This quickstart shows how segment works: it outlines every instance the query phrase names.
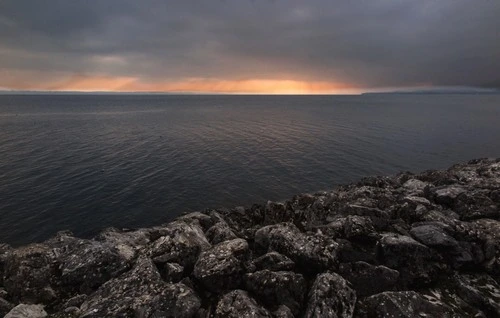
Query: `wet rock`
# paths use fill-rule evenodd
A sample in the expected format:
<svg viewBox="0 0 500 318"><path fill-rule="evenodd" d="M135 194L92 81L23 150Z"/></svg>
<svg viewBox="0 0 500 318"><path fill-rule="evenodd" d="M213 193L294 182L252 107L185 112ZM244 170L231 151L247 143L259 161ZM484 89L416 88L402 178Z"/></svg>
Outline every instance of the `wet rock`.
<svg viewBox="0 0 500 318"><path fill-rule="evenodd" d="M460 274L455 276L455 282L458 295L469 304L482 309L492 317L500 317L500 287L497 282L487 275L483 274Z"/></svg>
<svg viewBox="0 0 500 318"><path fill-rule="evenodd" d="M456 317L450 307L436 299L428 299L413 291L405 291L401 292L385 292L371 296L362 301L356 310L356 317L384 317L399 318L422 317L445 317L449 318Z"/></svg>
<svg viewBox="0 0 500 318"><path fill-rule="evenodd" d="M264 227L258 230L255 234L255 243L261 247L276 251L289 257L305 272L319 272L335 266L337 262L337 254L338 244L330 238L320 235L307 235L299 231L298 228L291 224L279 224Z"/></svg>
<svg viewBox="0 0 500 318"><path fill-rule="evenodd" d="M311 318L314 317L352 317L357 299L355 291L350 287L348 282L339 275L334 273L324 273L317 276L311 288L309 293L305 317Z"/></svg>
<svg viewBox="0 0 500 318"><path fill-rule="evenodd" d="M142 257L137 260L134 268L130 271L105 283L80 306L82 318L113 317L193 317L201 306L201 302L199 298L192 289L183 284L168 284L162 281L160 274L155 266L149 258Z"/></svg>
<svg viewBox="0 0 500 318"><path fill-rule="evenodd" d="M200 253L204 250L208 249L211 245L206 238L201 227L195 224L190 224L179 221L175 221L162 228L157 230L160 237L151 244L148 248L147 254L152 258L155 263L177 263L184 267L189 271L192 269Z"/></svg>
<svg viewBox="0 0 500 318"><path fill-rule="evenodd" d="M233 290L222 297L218 303L216 309L215 313L215 317L220 318L264 318L266 317L271 318L272 316L270 312L266 309L258 304L256 300L251 297L246 291L240 290Z"/></svg>
<svg viewBox="0 0 500 318"><path fill-rule="evenodd" d="M291 259L284 255L280 254L276 252L270 252L254 260L255 265L257 270L261 270L266 269L273 271L283 271L292 270L295 265Z"/></svg>
<svg viewBox="0 0 500 318"><path fill-rule="evenodd" d="M121 231L117 229L113 228L108 228L99 234L96 238L96 240L104 242L108 245L112 247L117 250L121 257L128 262L132 261L137 255L139 251L143 249L150 241L148 233L144 230L130 231Z"/></svg>
<svg viewBox="0 0 500 318"><path fill-rule="evenodd" d="M233 232L225 221L221 221L209 228L205 234L210 243L215 245L221 242L229 240L236 239L237 237L234 232Z"/></svg>
<svg viewBox="0 0 500 318"><path fill-rule="evenodd" d="M16 249L6 255L5 259L4 278L4 286L12 299L17 302L24 301L34 303L49 303L55 299L56 295L51 284L51 280L55 273L53 264L54 260L54 256L50 248L41 244L33 244L20 248Z"/></svg>
<svg viewBox="0 0 500 318"><path fill-rule="evenodd" d="M4 318L43 318L48 316L47 312L45 311L43 306L41 305L37 305L19 304L6 314Z"/></svg>
<svg viewBox="0 0 500 318"><path fill-rule="evenodd" d="M198 280L210 291L217 293L232 289L238 288L242 281L243 275L245 272L245 263L248 259L249 247L247 242L241 238L228 241L224 241L201 253L201 254L195 265L193 273L194 277Z"/></svg>
<svg viewBox="0 0 500 318"><path fill-rule="evenodd" d="M247 290L258 297L260 301L270 307L277 307L281 305L287 306L295 315L299 314L306 290L306 282L303 275L292 272L283 271L275 272L268 270L263 270L247 274L245 278L245 285Z"/></svg>
<svg viewBox="0 0 500 318"><path fill-rule="evenodd" d="M399 272L384 266L376 266L363 262L357 262L353 263L348 263L340 264L339 269L339 274L350 282L352 286L355 290L358 297L367 296L387 291L393 290L397 285L399 276Z"/></svg>
<svg viewBox="0 0 500 318"><path fill-rule="evenodd" d="M436 253L426 246L407 236L394 234L388 234L383 236L378 245L380 259L383 264L400 272L400 282L404 285L424 285L433 282L438 274L443 268L442 262Z"/></svg>

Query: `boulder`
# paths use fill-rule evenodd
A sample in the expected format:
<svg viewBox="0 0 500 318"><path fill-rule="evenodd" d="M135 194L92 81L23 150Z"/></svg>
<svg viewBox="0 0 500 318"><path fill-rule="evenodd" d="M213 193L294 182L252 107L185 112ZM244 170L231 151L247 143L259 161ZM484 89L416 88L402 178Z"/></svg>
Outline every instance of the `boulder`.
<svg viewBox="0 0 500 318"><path fill-rule="evenodd" d="M5 256L4 279L4 287L12 299L16 302L41 303L47 304L55 300L56 296L55 292L51 284L55 275L54 260L54 255L51 248L41 244L32 244L11 251Z"/></svg>
<svg viewBox="0 0 500 318"><path fill-rule="evenodd" d="M444 265L442 261L434 251L410 237L396 234L386 234L379 240L378 249L379 259L381 263L400 272L400 281L403 286L417 286L429 284L435 280L440 271L444 269Z"/></svg>
<svg viewBox="0 0 500 318"><path fill-rule="evenodd" d="M453 207L454 204L457 198L457 197L466 192L466 189L462 187L457 185L452 185L454 186L444 186L433 189L433 196L436 203L444 205L451 207Z"/></svg>
<svg viewBox="0 0 500 318"><path fill-rule="evenodd" d="M287 306L282 305L280 306L279 306L277 310L275 310L272 314L274 318L294 318L295 316L292 312Z"/></svg>
<svg viewBox="0 0 500 318"><path fill-rule="evenodd" d="M352 317L354 312L357 297L355 291L350 287L348 282L338 274L332 273L324 273L317 276L309 292L307 307L305 313L305 317L310 318L316 317L335 318Z"/></svg>
<svg viewBox="0 0 500 318"><path fill-rule="evenodd" d="M15 305L0 297L0 317L3 317L15 307Z"/></svg>
<svg viewBox="0 0 500 318"><path fill-rule="evenodd" d="M215 318L271 318L272 316L270 312L266 309L258 304L256 300L251 297L246 291L240 290L234 290L222 296L216 307L215 314Z"/></svg>
<svg viewBox="0 0 500 318"><path fill-rule="evenodd" d="M399 272L384 266L376 266L363 262L355 262L353 263L344 263L339 265L339 273L341 276L349 281L359 297L367 296L379 293L385 291L393 290L397 285L399 276Z"/></svg>
<svg viewBox="0 0 500 318"><path fill-rule="evenodd" d="M198 212L192 212L181 216L176 219L179 221L189 223L194 223L195 225L199 225L205 231L214 225L214 221L211 216L208 215L204 213Z"/></svg>
<svg viewBox="0 0 500 318"><path fill-rule="evenodd" d="M197 312L201 305L201 301L192 289L183 284L170 284L166 283L162 280L159 272L151 260L145 257L140 257L132 270L122 275L107 282L103 285L95 292L89 296L80 307L81 313L81 318L116 317L193 317Z"/></svg>
<svg viewBox="0 0 500 318"><path fill-rule="evenodd" d="M167 282L174 283L178 282L182 279L184 270L184 268L180 265L176 263L168 263L164 264L164 271L165 279Z"/></svg>
<svg viewBox="0 0 500 318"><path fill-rule="evenodd" d="M43 318L48 316L47 312L45 311L43 306L41 305L19 304L4 316L4 318Z"/></svg>
<svg viewBox="0 0 500 318"><path fill-rule="evenodd" d="M423 193L424 190L427 185L428 187L428 183L417 179L409 179L403 184L403 188L410 193Z"/></svg>
<svg viewBox="0 0 500 318"><path fill-rule="evenodd" d="M150 241L148 232L146 230L126 231L121 231L117 229L113 228L108 228L100 233L96 238L96 240L103 242L117 250L121 257L128 262L132 261L137 255L139 251L145 247Z"/></svg>
<svg viewBox="0 0 500 318"><path fill-rule="evenodd" d="M287 271L281 271L275 272L268 270L264 270L246 274L245 281L246 290L257 296L259 300L270 308L275 308L281 305L287 306L295 315L299 314L301 307L307 288L306 281L302 275Z"/></svg>
<svg viewBox="0 0 500 318"><path fill-rule="evenodd" d="M196 224L190 224L180 221L175 221L164 227L156 229L159 238L152 243L148 248L147 255L151 257L155 263L177 263L184 267L188 273L192 269L200 253L204 250L208 249L211 245L206 238L201 227Z"/></svg>
<svg viewBox="0 0 500 318"><path fill-rule="evenodd" d="M321 235L307 235L299 231L297 227L291 224L279 224L275 225L266 226L258 230L255 234L255 243L265 249L274 250L291 258L302 271L307 272L320 272L333 267L337 265L337 254L338 244L328 237Z"/></svg>
<svg viewBox="0 0 500 318"><path fill-rule="evenodd" d="M426 224L413 227L410 231L411 236L418 241L423 244L430 247L457 250L459 245L456 239L446 233L445 229L447 225L443 224L442 225L434 223L435 224Z"/></svg>
<svg viewBox="0 0 500 318"><path fill-rule="evenodd" d="M233 231L231 229L226 222L222 221L217 223L211 227L209 228L205 234L210 243L215 245L221 242L229 240L236 239L237 237Z"/></svg>
<svg viewBox="0 0 500 318"><path fill-rule="evenodd" d="M273 271L283 271L292 270L295 264L290 258L286 256L276 252L270 252L259 257L254 260L254 264L257 270L262 270L267 269Z"/></svg>
<svg viewBox="0 0 500 318"><path fill-rule="evenodd" d="M364 239L368 238L375 233L375 230L371 219L368 217L354 215L352 216L347 216L344 223L344 230L345 236L349 239Z"/></svg>
<svg viewBox="0 0 500 318"><path fill-rule="evenodd" d="M245 267L249 254L249 247L247 242L243 239L236 239L228 241L224 241L201 253L194 267L193 275L197 280L201 282L203 286L211 292L220 293L227 290L238 288L242 281L243 275L245 272Z"/></svg>
<svg viewBox="0 0 500 318"><path fill-rule="evenodd" d="M446 318L461 317L455 315L452 309L442 302L437 299L429 299L413 291L405 291L401 292L384 292L369 297L363 300L356 309L356 317L384 317L399 318L422 317L439 317Z"/></svg>
<svg viewBox="0 0 500 318"><path fill-rule="evenodd" d="M480 308L492 317L500 317L500 287L498 283L486 274L457 274L454 278L457 294L464 300L471 305Z"/></svg>

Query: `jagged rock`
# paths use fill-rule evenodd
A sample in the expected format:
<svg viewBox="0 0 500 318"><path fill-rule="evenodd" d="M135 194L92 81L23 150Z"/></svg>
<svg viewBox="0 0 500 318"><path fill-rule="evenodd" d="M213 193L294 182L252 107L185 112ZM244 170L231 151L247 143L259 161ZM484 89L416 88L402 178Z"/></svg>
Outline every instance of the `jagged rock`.
<svg viewBox="0 0 500 318"><path fill-rule="evenodd" d="M204 231L205 231L215 224L215 223L212 217L204 213L198 212L192 212L181 216L177 218L178 221L182 221L188 223L195 222L197 226L198 225L201 226Z"/></svg>
<svg viewBox="0 0 500 318"><path fill-rule="evenodd" d="M375 229L379 231L383 231L387 229L388 223L389 223L390 215L387 211L382 210L378 208L370 207L363 206L355 204L348 204L345 209L345 213L348 215L354 215L368 217L372 220L372 223Z"/></svg>
<svg viewBox="0 0 500 318"><path fill-rule="evenodd" d="M0 317L3 317L15 307L15 305L0 297Z"/></svg>
<svg viewBox="0 0 500 318"><path fill-rule="evenodd" d="M55 271L53 266L54 256L50 248L41 244L32 244L27 246L15 249L7 254L5 259L4 278L4 286L12 299L17 302L48 303L54 300L56 296L51 284L51 280L54 275Z"/></svg>
<svg viewBox="0 0 500 318"><path fill-rule="evenodd" d="M366 238L375 233L375 230L372 221L369 217L365 217L355 215L351 216L347 216L344 225L344 231L345 235L348 239L361 238Z"/></svg>
<svg viewBox="0 0 500 318"><path fill-rule="evenodd" d="M409 179L403 184L403 188L409 192L412 193L423 193L424 190L427 185L428 187L428 183L422 181L417 179Z"/></svg>
<svg viewBox="0 0 500 318"><path fill-rule="evenodd" d="M434 251L422 244L407 236L394 234L386 234L380 239L378 247L380 260L383 264L400 272L400 282L404 285L423 285L431 283L442 269L442 261Z"/></svg>
<svg viewBox="0 0 500 318"><path fill-rule="evenodd" d="M144 230L130 231L121 231L117 229L113 228L108 228L99 234L96 238L96 240L104 242L108 245L116 249L122 258L128 262L134 259L137 255L139 251L147 245L150 241L148 233Z"/></svg>
<svg viewBox="0 0 500 318"><path fill-rule="evenodd" d="M201 251L208 249L211 245L206 238L201 227L195 224L190 224L180 221L174 221L165 227L157 229L158 233L161 236L151 244L148 249L147 254L152 258L155 263L177 263L181 265L188 271L192 269Z"/></svg>
<svg viewBox="0 0 500 318"><path fill-rule="evenodd" d="M7 255L8 252L11 251L12 247L11 249L10 245L4 243L0 243L0 286L3 286L3 280L5 263Z"/></svg>
<svg viewBox="0 0 500 318"><path fill-rule="evenodd" d="M105 283L84 302L80 307L81 313L81 318L116 317L193 317L197 312L201 305L201 301L192 289L183 284L168 284L162 281L160 274L150 259L145 257L141 257L137 261L134 268L130 271Z"/></svg>
<svg viewBox="0 0 500 318"><path fill-rule="evenodd" d="M384 266L376 266L363 262L357 262L353 263L344 263L339 265L339 274L350 282L355 290L358 297L373 295L381 292L393 290L397 284L399 276L399 272Z"/></svg>
<svg viewBox="0 0 500 318"><path fill-rule="evenodd" d="M272 316L270 312L266 309L258 304L256 300L249 296L248 292L241 290L233 290L222 297L218 303L216 308L215 315L216 318L271 318Z"/></svg>
<svg viewBox="0 0 500 318"><path fill-rule="evenodd" d="M461 220L472 220L484 218L489 218L498 219L500 216L500 210L499 206L488 197L488 191L478 191L472 192L472 191L461 194L455 201L454 205L454 209L460 216Z"/></svg>
<svg viewBox="0 0 500 318"><path fill-rule="evenodd" d="M306 290L306 282L303 275L285 271L274 272L266 269L266 270L259 271L247 274L245 278L245 285L247 290L258 297L260 301L270 307L276 307L280 305L286 305L295 315L299 314Z"/></svg>
<svg viewBox="0 0 500 318"><path fill-rule="evenodd" d="M217 293L236 288L240 286L245 269L245 263L248 259L249 247L247 242L243 239L235 239L228 241L224 241L201 253L195 265L193 273L194 277L198 280L210 291Z"/></svg>
<svg viewBox="0 0 500 318"><path fill-rule="evenodd" d="M460 186L453 185L455 186L449 186L439 187L433 190L434 200L439 204L447 205L448 206L452 207L456 200L458 196L466 192L466 189Z"/></svg>
<svg viewBox="0 0 500 318"><path fill-rule="evenodd" d="M58 270L60 273L60 280L65 289L81 293L87 294L94 290L105 282L112 278L117 276L128 269L130 258L124 257L117 248L102 242L72 238L69 243L62 248L57 249Z"/></svg>
<svg viewBox="0 0 500 318"><path fill-rule="evenodd" d="M334 273L324 273L317 276L309 292L307 307L305 314L306 318L320 317L331 318L352 317L354 310L357 297L355 291L351 288L346 280L339 275Z"/></svg>
<svg viewBox="0 0 500 318"><path fill-rule="evenodd" d="M418 226L412 228L410 232L411 236L423 244L430 247L441 248L448 248L454 250L458 249L459 245L456 239L446 233L447 232L443 229L447 226L444 224L441 226L435 223L435 224L422 225Z"/></svg>
<svg viewBox="0 0 500 318"><path fill-rule="evenodd" d="M459 274L454 277L458 295L468 303L483 310L492 317L500 317L500 287L497 282L487 275L483 274Z"/></svg>
<svg viewBox="0 0 500 318"><path fill-rule="evenodd" d="M270 252L254 260L254 264L257 270L262 270L267 269L273 271L283 271L292 270L295 265L291 259L286 256L276 252Z"/></svg>
<svg viewBox="0 0 500 318"><path fill-rule="evenodd" d="M277 310L275 310L272 314L274 318L294 318L295 316L292 312L287 306L282 305L280 306L279 306Z"/></svg>
<svg viewBox="0 0 500 318"><path fill-rule="evenodd" d="M289 257L304 271L309 272L319 272L335 266L337 262L337 254L338 244L330 238L320 235L306 235L302 233L293 224L279 224L275 225L266 226L258 230L255 234L255 243L261 246L262 248L276 251Z"/></svg>
<svg viewBox="0 0 500 318"><path fill-rule="evenodd" d="M384 317L399 318L422 317L438 317L449 318L456 317L452 309L442 302L437 299L428 299L413 291L404 291L402 292L384 292L369 297L362 301L356 310L356 317Z"/></svg>
<svg viewBox="0 0 500 318"><path fill-rule="evenodd" d="M45 311L43 306L41 305L37 305L19 304L6 314L4 318L43 318L48 316L47 312Z"/></svg>
<svg viewBox="0 0 500 318"><path fill-rule="evenodd" d="M175 283L180 281L181 280L183 276L184 268L180 265L176 263L168 263L164 264L164 270L165 278L167 282Z"/></svg>
<svg viewBox="0 0 500 318"><path fill-rule="evenodd" d="M214 245L224 241L231 240L237 238L235 234L230 228L226 222L222 221L221 221L209 228L205 234L210 243Z"/></svg>

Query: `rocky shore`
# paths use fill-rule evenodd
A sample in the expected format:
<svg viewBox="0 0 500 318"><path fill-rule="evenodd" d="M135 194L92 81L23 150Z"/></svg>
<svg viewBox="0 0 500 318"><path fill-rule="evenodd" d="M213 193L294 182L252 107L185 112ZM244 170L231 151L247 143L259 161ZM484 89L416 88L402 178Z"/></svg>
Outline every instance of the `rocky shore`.
<svg viewBox="0 0 500 318"><path fill-rule="evenodd" d="M107 229L93 239L77 238L64 231L47 241L14 249L5 244L0 244L0 316L9 317L237 317L500 317L500 159L478 159L440 171L428 171L418 174L406 172L390 177L368 177L353 185L340 186L329 192L299 195L286 202L272 202L247 208L219 209L187 214L170 223L150 228L130 230Z"/></svg>

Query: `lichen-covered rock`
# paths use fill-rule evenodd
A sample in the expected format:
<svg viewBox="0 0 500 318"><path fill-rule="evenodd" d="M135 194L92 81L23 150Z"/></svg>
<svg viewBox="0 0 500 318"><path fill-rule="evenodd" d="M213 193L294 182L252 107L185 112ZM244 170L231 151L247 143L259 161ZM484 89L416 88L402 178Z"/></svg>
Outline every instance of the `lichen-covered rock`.
<svg viewBox="0 0 500 318"><path fill-rule="evenodd" d="M345 235L348 239L352 239L369 238L369 236L375 233L375 230L371 219L368 217L354 215L346 217L344 224L344 229Z"/></svg>
<svg viewBox="0 0 500 318"><path fill-rule="evenodd" d="M150 239L147 230L123 231L113 228L108 228L100 233L96 238L96 240L104 242L108 245L112 247L117 250L121 257L128 262L132 261L137 255L139 251L143 249L150 241Z"/></svg>
<svg viewBox="0 0 500 318"><path fill-rule="evenodd" d="M226 222L222 221L221 221L209 228L205 234L210 243L214 245L224 241L231 240L237 238L236 234L233 232Z"/></svg>
<svg viewBox="0 0 500 318"><path fill-rule="evenodd" d="M180 265L176 263L168 263L164 264L164 272L165 280L168 282L174 283L178 282L182 279L184 270L184 268Z"/></svg>
<svg viewBox="0 0 500 318"><path fill-rule="evenodd" d="M403 318L418 317L432 317L453 318L462 316L456 316L453 310L445 304L437 299L430 299L419 294L413 291L405 291L401 292L385 292L371 296L363 300L356 309L356 317L364 318L379 317Z"/></svg>
<svg viewBox="0 0 500 318"><path fill-rule="evenodd" d="M338 244L328 237L321 235L307 235L299 231L298 228L291 224L280 224L263 227L255 233L255 243L264 248L276 251L289 257L300 267L302 271L309 272L320 272L326 270L335 266L337 262L337 254Z"/></svg>
<svg viewBox="0 0 500 318"><path fill-rule="evenodd" d="M282 271L293 270L295 263L288 257L279 253L273 251L263 255L259 257L254 260L254 264L257 270L263 270L265 269L273 271Z"/></svg>
<svg viewBox="0 0 500 318"><path fill-rule="evenodd" d="M202 229L206 231L208 229L212 226L214 225L214 221L211 216L208 215L204 213L198 212L192 212L181 216L177 218L178 221L182 221L188 223L194 223L202 227Z"/></svg>
<svg viewBox="0 0 500 318"><path fill-rule="evenodd" d="M47 312L45 311L43 306L41 305L40 305L19 304L10 311L10 312L6 314L4 318L43 318L48 316Z"/></svg>
<svg viewBox="0 0 500 318"><path fill-rule="evenodd" d="M217 293L232 289L238 288L242 281L243 275L245 272L245 263L248 259L249 253L249 247L247 242L243 239L235 239L228 241L224 241L201 253L194 267L193 276L198 280L210 291Z"/></svg>
<svg viewBox="0 0 500 318"><path fill-rule="evenodd" d="M148 248L148 255L153 259L155 263L177 263L185 267L187 271L192 269L200 253L204 250L208 249L211 245L206 238L201 227L196 224L190 224L180 221L175 221L164 227L156 229L159 238L152 243Z"/></svg>
<svg viewBox="0 0 500 318"><path fill-rule="evenodd" d="M256 296L262 303L275 308L281 305L287 306L295 315L299 314L306 290L306 282L304 278L301 274L297 274L293 272L285 271L274 272L269 270L263 270L247 274L245 278L245 283L246 289Z"/></svg>
<svg viewBox="0 0 500 318"><path fill-rule="evenodd" d="M183 284L168 284L163 281L157 269L150 259L142 257L137 260L134 268L130 271L105 283L84 302L80 308L82 318L117 317L194 317L201 305L200 299L192 289Z"/></svg>
<svg viewBox="0 0 500 318"><path fill-rule="evenodd" d="M338 274L332 273L325 273L317 276L311 288L309 293L305 317L310 318L316 317L335 318L352 317L354 312L357 297L355 291L350 287L348 282Z"/></svg>
<svg viewBox="0 0 500 318"><path fill-rule="evenodd" d="M355 262L353 263L344 263L339 265L339 274L350 282L352 286L355 290L358 297L373 295L381 292L393 290L397 285L399 276L399 272L384 266L376 266L363 262Z"/></svg>
<svg viewBox="0 0 500 318"><path fill-rule="evenodd" d="M266 309L258 304L256 300L251 297L246 291L240 290L233 290L222 297L218 303L216 308L215 315L216 318L271 318L272 316L270 312Z"/></svg>

